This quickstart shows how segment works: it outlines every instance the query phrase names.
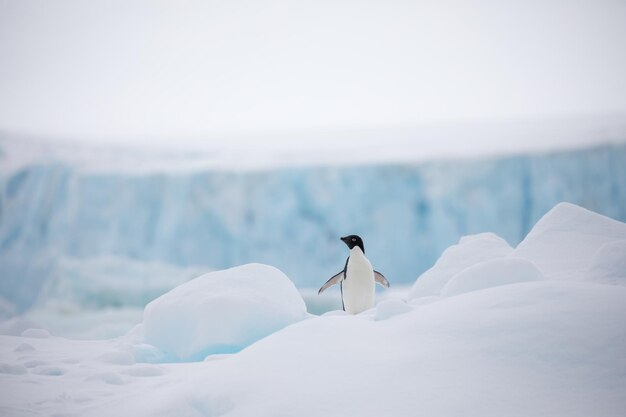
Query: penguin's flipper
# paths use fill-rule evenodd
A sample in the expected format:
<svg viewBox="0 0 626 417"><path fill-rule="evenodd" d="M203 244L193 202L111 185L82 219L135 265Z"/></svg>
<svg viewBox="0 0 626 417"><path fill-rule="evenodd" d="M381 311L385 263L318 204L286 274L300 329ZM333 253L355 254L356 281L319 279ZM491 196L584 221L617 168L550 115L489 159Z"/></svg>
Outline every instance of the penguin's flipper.
<svg viewBox="0 0 626 417"><path fill-rule="evenodd" d="M389 288L390 285L386 278L380 272L376 271L374 271L374 273L375 281L381 285L386 288Z"/></svg>
<svg viewBox="0 0 626 417"><path fill-rule="evenodd" d="M344 276L345 270L340 271L340 272L333 276L319 289L318 294L320 294L329 287L336 284L340 283L343 280Z"/></svg>

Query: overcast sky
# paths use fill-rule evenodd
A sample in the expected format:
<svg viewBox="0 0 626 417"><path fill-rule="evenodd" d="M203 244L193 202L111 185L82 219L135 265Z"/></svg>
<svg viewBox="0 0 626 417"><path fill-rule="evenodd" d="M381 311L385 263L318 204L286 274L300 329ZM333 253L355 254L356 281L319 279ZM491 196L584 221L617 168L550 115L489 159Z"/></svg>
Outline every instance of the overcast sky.
<svg viewBox="0 0 626 417"><path fill-rule="evenodd" d="M626 114L626 0L462 1L176 1L0 0L0 129L87 140L129 137L209 137L218 133L256 133L399 127L465 121L524 119L583 115Z"/></svg>

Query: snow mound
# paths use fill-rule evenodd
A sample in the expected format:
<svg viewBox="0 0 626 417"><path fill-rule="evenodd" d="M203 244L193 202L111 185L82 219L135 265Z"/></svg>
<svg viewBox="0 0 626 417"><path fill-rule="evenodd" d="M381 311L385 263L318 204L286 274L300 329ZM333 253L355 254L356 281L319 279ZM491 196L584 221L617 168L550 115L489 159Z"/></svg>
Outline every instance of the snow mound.
<svg viewBox="0 0 626 417"><path fill-rule="evenodd" d="M288 325L304 319L307 314L304 302L293 283L279 270L271 266L259 264L248 264L226 270L208 273L179 286L148 304L144 311L143 327L145 342L155 346L163 351L171 360L200 360L210 354L236 352L256 341Z"/></svg>
<svg viewBox="0 0 626 417"><path fill-rule="evenodd" d="M626 285L626 240L622 240L604 244L596 251L591 260L588 268L584 275L583 279L590 280L600 283Z"/></svg>
<svg viewBox="0 0 626 417"><path fill-rule="evenodd" d="M510 254L513 250L505 240L493 233L483 233L474 235L465 236L461 238L458 244L452 246L445 250L434 266L422 274L417 280L410 291L409 299L428 296L439 295L441 291L451 278L471 266L493 259L505 257Z"/></svg>
<svg viewBox="0 0 626 417"><path fill-rule="evenodd" d="M530 262L526 260L517 258L498 258L477 264L470 267L455 275L446 285L442 291L442 296L447 297L478 290L503 285L524 282L542 280L543 276L539 270Z"/></svg>
<svg viewBox="0 0 626 417"><path fill-rule="evenodd" d="M431 296L447 297L496 286L544 279L594 282L602 284L626 285L626 224L569 203L560 203L541 218L522 242L514 250L503 240L494 234L486 233L463 237L458 244L446 249L434 266L419 277L410 292L408 300Z"/></svg>
<svg viewBox="0 0 626 417"><path fill-rule="evenodd" d="M385 320L397 315L403 314L409 312L413 310L413 308L405 302L399 299L387 299L389 300L384 300L378 303L375 310L374 317L375 320Z"/></svg>
<svg viewBox="0 0 626 417"><path fill-rule="evenodd" d="M612 264L618 266L619 262L624 262L624 252L619 253L623 246L609 247L602 249L604 245L614 242L626 240L626 224L609 218L570 203L560 203L541 218L525 238L514 251L514 256L526 259L534 263L545 276L549 279L582 280L596 280L595 276L583 273L597 271L601 282L607 278L602 270L605 256L613 259Z"/></svg>
<svg viewBox="0 0 626 417"><path fill-rule="evenodd" d="M16 317L11 319L0 321L0 335L7 335L20 336L29 329L34 328L42 328L39 324L31 320L21 317Z"/></svg>
<svg viewBox="0 0 626 417"><path fill-rule="evenodd" d="M43 339L51 337L51 334L46 329L30 328L22 332L21 336L23 337L30 338L39 338Z"/></svg>

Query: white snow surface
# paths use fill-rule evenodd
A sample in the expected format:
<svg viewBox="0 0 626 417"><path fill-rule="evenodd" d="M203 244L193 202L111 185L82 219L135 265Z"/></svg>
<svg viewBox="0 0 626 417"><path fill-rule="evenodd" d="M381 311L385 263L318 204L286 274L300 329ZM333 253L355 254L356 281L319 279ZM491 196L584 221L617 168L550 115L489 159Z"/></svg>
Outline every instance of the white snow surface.
<svg viewBox="0 0 626 417"><path fill-rule="evenodd" d="M587 269L583 275L582 279L592 279L600 283L615 284L626 283L626 240L620 240L603 244L594 254Z"/></svg>
<svg viewBox="0 0 626 417"><path fill-rule="evenodd" d="M409 298L414 298L432 295L439 295L444 286L454 277L459 273L472 266L482 262L504 257L510 254L513 250L505 240L492 233L483 233L475 235L467 236L462 237L457 245L451 246L444 251L433 267L420 276L413 286L410 293Z"/></svg>
<svg viewBox="0 0 626 417"><path fill-rule="evenodd" d="M524 259L511 258L507 257L505 258L497 258L471 266L456 274L451 278L442 290L442 296L448 297L468 292L496 286L543 279L541 272L530 262Z"/></svg>
<svg viewBox="0 0 626 417"><path fill-rule="evenodd" d="M407 300L387 298L372 309L356 316L338 312L303 319L302 301L283 274L269 266L249 265L206 275L178 287L146 307L143 326L124 337L107 340L82 341L60 338L37 329L0 337L0 415L5 416L197 416L427 416L622 416L626 407L626 327L622 324L626 311L626 281L621 267L626 257L623 232L625 225L570 204L560 204L544 217L515 251L491 233L468 237L445 252L433 268L419 277ZM279 304L279 311L293 311L293 318L257 341L239 339L240 352L218 352L203 359L192 352L208 352L227 328L236 333L235 326L260 325L270 321L269 305ZM191 355L195 362L175 362L164 350L166 343L174 347L169 349ZM241 314L245 302L250 302L249 315Z"/></svg>
<svg viewBox="0 0 626 417"><path fill-rule="evenodd" d="M527 259L534 263L547 277L555 279L592 279L597 277L590 275L584 276L583 271L593 265L602 265L604 257L613 258L609 262L614 265L616 257L623 260L625 256L613 255L609 249L603 248L604 245L626 240L626 224L594 213L586 209L567 203L561 203L556 206L541 219L537 223L515 250L513 255Z"/></svg>

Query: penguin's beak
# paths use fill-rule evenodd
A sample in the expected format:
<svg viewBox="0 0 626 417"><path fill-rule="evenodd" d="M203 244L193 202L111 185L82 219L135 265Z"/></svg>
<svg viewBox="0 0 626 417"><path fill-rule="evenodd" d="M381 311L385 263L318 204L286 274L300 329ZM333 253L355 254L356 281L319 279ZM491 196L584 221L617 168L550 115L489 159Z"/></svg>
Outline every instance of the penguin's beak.
<svg viewBox="0 0 626 417"><path fill-rule="evenodd" d="M342 237L339 239L345 243L349 242L348 241L348 237L346 236L347 237Z"/></svg>

